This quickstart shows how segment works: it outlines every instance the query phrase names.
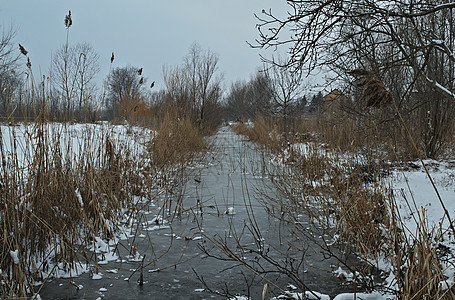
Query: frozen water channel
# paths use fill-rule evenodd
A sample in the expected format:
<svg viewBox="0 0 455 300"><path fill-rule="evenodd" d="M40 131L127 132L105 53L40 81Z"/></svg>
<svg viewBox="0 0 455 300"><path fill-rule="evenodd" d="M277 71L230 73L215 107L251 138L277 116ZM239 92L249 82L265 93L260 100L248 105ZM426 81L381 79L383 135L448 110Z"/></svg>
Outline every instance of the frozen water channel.
<svg viewBox="0 0 455 300"><path fill-rule="evenodd" d="M178 196L170 208L173 213L178 211L178 215L163 222L155 217L163 214L163 199L155 201L153 205L147 205L141 213L136 231L126 240L121 240L116 248L119 259L99 266L97 280L93 279L93 274L86 273L70 279L55 279L45 284L40 293L43 299L147 299L223 299L227 295L248 295L253 299L260 299L266 280L242 265L241 260L257 267L260 262L264 271L275 270L273 265L262 260L255 251L262 248L272 260L285 262L286 241L293 238L283 223L269 216L264 206L266 202L261 194L255 192L258 186L270 196L274 195L273 185L268 178L261 176L260 157L252 145L233 133L229 127L222 127L215 137L213 152L209 153L206 164L193 170L185 186L180 206L176 205ZM331 266L335 261L324 259L317 248L309 246L305 256L305 287L332 297L340 293L354 291L352 286L340 285L341 281L333 275ZM291 291L296 286L287 276L274 272L265 272L261 275L268 279L268 297L283 293L273 285ZM133 246L137 251L136 259L127 259ZM229 251L241 261L230 259Z"/></svg>

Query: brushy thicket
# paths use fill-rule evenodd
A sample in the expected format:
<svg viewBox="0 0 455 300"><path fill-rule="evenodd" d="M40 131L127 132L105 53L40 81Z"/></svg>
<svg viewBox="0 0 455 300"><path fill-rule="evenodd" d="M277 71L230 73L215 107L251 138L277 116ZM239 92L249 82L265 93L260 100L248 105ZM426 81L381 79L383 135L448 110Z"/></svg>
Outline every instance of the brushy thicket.
<svg viewBox="0 0 455 300"><path fill-rule="evenodd" d="M269 199L270 209L281 212L279 218L286 218L289 222L302 237L313 239L318 242L326 255L337 256L332 246L334 240L343 248L342 253L349 253L352 249L369 265L377 259L389 259L398 289L394 291L373 281L368 281L370 268L364 269L357 265L360 276L357 280L363 283L367 290L374 287L395 293L400 299L420 299L424 297L435 299L453 299L455 295L453 288L444 289L440 282L445 281L443 257L438 254L438 238L442 233L426 224L424 212L417 212L415 217L419 230L417 236L409 235L399 213L397 200L388 183L382 180L392 166L406 165L408 159L416 159L418 155L405 127L398 123L392 126L393 122L375 122L373 118L368 121L350 117L343 112L307 116L303 119L293 120L292 133L284 134L282 129L286 127L279 120L271 118L259 118L252 123L237 123L234 127L235 131L264 146L264 156L269 154L282 160L286 165L271 165L267 163L270 176L283 196L279 199ZM453 152L454 138L453 129L444 133L443 158ZM312 230L305 225L301 225L298 215L305 215L311 220ZM410 133L412 138L418 141L419 129L415 127L415 131ZM416 143L420 154L426 152L422 144ZM319 241L315 236L324 236L323 242ZM412 199L404 199L411 206ZM304 147L304 152L300 151L298 147ZM341 254L340 261L344 259ZM346 264L347 268L353 267Z"/></svg>

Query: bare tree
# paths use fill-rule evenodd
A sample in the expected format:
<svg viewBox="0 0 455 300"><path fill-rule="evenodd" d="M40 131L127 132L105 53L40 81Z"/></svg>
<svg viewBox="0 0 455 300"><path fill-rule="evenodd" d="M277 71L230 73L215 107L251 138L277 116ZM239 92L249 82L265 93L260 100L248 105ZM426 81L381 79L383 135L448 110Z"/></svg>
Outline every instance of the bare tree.
<svg viewBox="0 0 455 300"><path fill-rule="evenodd" d="M16 51L16 47L14 47L13 42L15 35L15 31L13 27L9 27L8 29L3 29L0 38L0 103L1 103L3 112L6 113L7 107L9 107L16 96L18 90L22 83L22 81L17 71L18 66L17 63L19 59L19 55Z"/></svg>
<svg viewBox="0 0 455 300"><path fill-rule="evenodd" d="M181 114L191 114L195 100L194 92L190 91L190 86L187 80L187 75L184 68L180 66L164 66L163 69L163 75L165 86L166 94L166 98L174 105L179 108Z"/></svg>
<svg viewBox="0 0 455 300"><path fill-rule="evenodd" d="M186 69L190 70L191 82L192 87L196 87L196 94L195 103L199 113L198 122L201 124L207 113L206 109L211 104L218 102L221 96L221 76L216 77L216 73L218 68L219 57L214 53L209 50L203 52L198 44L193 44L188 55L185 60ZM196 86L194 83L194 75L196 75ZM193 74L195 70L197 74Z"/></svg>
<svg viewBox="0 0 455 300"><path fill-rule="evenodd" d="M13 40L15 36L16 32L12 26L7 29L3 28L2 33L0 37L0 72L4 72L9 71L17 67L17 62L19 59L19 55L16 51L16 47L13 44Z"/></svg>
<svg viewBox="0 0 455 300"><path fill-rule="evenodd" d="M296 1L287 0L290 9L288 16L284 18L277 17L270 11L263 11L263 16L257 16L261 23L258 27L260 36L255 47L289 46L290 59L286 62L286 66L311 72L316 68L324 67L336 72L344 71L343 67L348 66L352 69L360 67L362 63L359 59L358 53L359 48L375 46L381 50L386 49L393 50L393 56L387 65L381 65L379 70L370 71L382 71L396 67L407 66L411 81L421 77L425 83L437 89L448 97L455 98L450 88L444 86L429 74L431 66L427 58L430 53L438 52L448 61L455 62L455 57L452 51L453 47L443 36L438 36L438 32L431 32L431 28L425 20L431 17L443 20L449 27L453 19L444 17L444 13L451 14L455 4L442 1L319 1L314 0ZM370 61L374 60L376 52L370 53ZM409 40L410 32L417 38Z"/></svg>
<svg viewBox="0 0 455 300"><path fill-rule="evenodd" d="M189 52L185 58L182 66L166 67L162 70L167 93L173 102L177 103L192 115L192 119L202 128L207 124L211 123L215 120L209 116L213 116L213 114L221 98L221 76L217 73L219 59L216 54L209 50L204 51L196 42L190 48Z"/></svg>
<svg viewBox="0 0 455 300"><path fill-rule="evenodd" d="M79 43L73 46L63 45L54 53L50 72L53 85L65 102L65 108L67 113L71 112L77 107L80 111L85 103L86 106L90 98L93 96L95 87L93 80L100 70L99 61L99 56L90 44L86 43Z"/></svg>
<svg viewBox="0 0 455 300"><path fill-rule="evenodd" d="M139 74L137 67L128 66L126 67L121 67L113 69L108 76L106 82L107 87L107 91L106 98L107 102L106 104L110 112L115 114L118 113L119 103L123 100L130 100L143 98L144 94L145 84L146 79Z"/></svg>
<svg viewBox="0 0 455 300"><path fill-rule="evenodd" d="M277 63L265 68L264 71L265 75L268 79L271 85L272 98L278 114L282 116L284 123L285 142L288 140L289 126L289 117L291 106L303 95L302 73L298 70L291 72L289 68L283 67L284 61L282 58L278 58Z"/></svg>
<svg viewBox="0 0 455 300"><path fill-rule="evenodd" d="M270 80L261 71L257 71L251 78L249 82L249 86L248 97L252 103L251 111L253 111L255 115L270 115L272 112L272 86Z"/></svg>
<svg viewBox="0 0 455 300"><path fill-rule="evenodd" d="M226 98L226 106L229 117L233 120L244 120L253 119L260 115L264 116L272 114L272 85L263 72L257 71L250 79L249 81L240 81L234 82L231 86L229 93Z"/></svg>
<svg viewBox="0 0 455 300"><path fill-rule="evenodd" d="M249 99L247 98L248 88L247 82L243 81L237 81L232 83L230 88L229 93L226 99L226 107L228 118L232 120L245 120L251 118L251 113L249 107Z"/></svg>

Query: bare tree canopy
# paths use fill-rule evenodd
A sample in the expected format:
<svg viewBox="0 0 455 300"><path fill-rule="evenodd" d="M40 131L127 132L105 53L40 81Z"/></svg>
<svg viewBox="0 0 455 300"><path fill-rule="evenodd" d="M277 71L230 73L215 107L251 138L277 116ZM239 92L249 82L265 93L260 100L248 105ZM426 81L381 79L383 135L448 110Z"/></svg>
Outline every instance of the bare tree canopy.
<svg viewBox="0 0 455 300"><path fill-rule="evenodd" d="M19 54L15 52L17 48L13 43L14 38L16 33L13 27L6 28L2 28L2 32L0 38L0 72L2 73L8 71L10 71L16 67L16 64L19 58Z"/></svg>
<svg viewBox="0 0 455 300"><path fill-rule="evenodd" d="M60 47L54 54L52 59L51 74L53 84L55 89L59 91L61 96L67 104L67 110L74 110L76 103L79 110L94 93L94 87L93 80L100 70L99 61L99 56L90 44L86 43L79 43L72 46L67 44Z"/></svg>
<svg viewBox="0 0 455 300"><path fill-rule="evenodd" d="M106 98L108 107L112 112L117 113L118 105L122 100L129 100L138 99L144 96L144 83L145 79L138 72L139 68L131 66L123 67L114 68L110 73L107 78L106 84L107 86L107 91Z"/></svg>
<svg viewBox="0 0 455 300"><path fill-rule="evenodd" d="M249 119L253 119L261 115L269 115L272 111L273 102L272 85L269 78L263 72L257 71L250 79L248 82L242 81L237 81L232 84L226 99L226 106L228 117L232 120L241 120L245 121Z"/></svg>
<svg viewBox="0 0 455 300"><path fill-rule="evenodd" d="M430 56L444 57L447 66L452 73L455 60L453 36L453 11L455 4L445 1L414 0L394 1L365 1L347 0L325 1L308 0L298 1L288 0L289 11L286 17L277 17L270 11L263 11L262 16L257 16L260 22L258 28L260 36L253 47L289 47L289 58L285 65L290 68L303 70L309 73L318 68L324 67L345 78L347 71L362 68L370 71L383 78L385 73L393 72L396 67L407 72L407 83L411 84L420 79L449 97L454 98L453 83L453 73L449 74L443 82L430 75L435 66L431 64Z"/></svg>
<svg viewBox="0 0 455 300"><path fill-rule="evenodd" d="M189 52L184 58L183 65L179 66L163 68L163 75L167 94L170 99L179 106L187 111L191 111L193 120L201 125L209 119L213 109L218 103L221 98L222 93L221 88L221 75L218 74L218 67L219 59L218 55L209 50L204 50L195 42L190 48Z"/></svg>
<svg viewBox="0 0 455 300"><path fill-rule="evenodd" d="M13 27L8 27L7 29L3 28L0 38L0 102L1 108L5 113L8 105L9 107L13 100L20 89L20 88L23 83L22 79L17 70L18 69L19 53L16 52L18 46L12 42L15 36L15 31Z"/></svg>
<svg viewBox="0 0 455 300"><path fill-rule="evenodd" d="M283 58L279 57L275 61L278 63L276 64L264 69L264 74L271 86L272 98L277 109L285 118L289 113L288 108L303 94L302 73L298 70L291 72L287 67L282 67L286 62Z"/></svg>

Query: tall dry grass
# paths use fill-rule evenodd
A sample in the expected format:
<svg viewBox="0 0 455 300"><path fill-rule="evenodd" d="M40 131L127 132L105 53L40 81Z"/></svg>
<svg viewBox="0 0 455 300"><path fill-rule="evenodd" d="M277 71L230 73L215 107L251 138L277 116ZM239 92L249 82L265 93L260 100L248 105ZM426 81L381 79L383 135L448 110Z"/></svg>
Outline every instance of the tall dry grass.
<svg viewBox="0 0 455 300"><path fill-rule="evenodd" d="M172 111L167 110L161 118L159 123L156 128L157 134L152 144L149 144L149 152L151 156L152 165L162 168L168 166L190 162L199 154L206 150L207 145L202 134L196 126L192 123L188 117L184 116L180 118Z"/></svg>
<svg viewBox="0 0 455 300"><path fill-rule="evenodd" d="M135 171L125 169L128 154L113 146L106 133L96 148L87 146L86 149L94 149L95 153L87 152L79 153L70 142L64 144L62 136L68 134L62 126L57 133L50 131L48 123L38 123L24 140L16 136L14 128L8 133L3 126L2 138L9 134L12 146L9 150L3 142L1 146L1 181L4 183L0 194L2 239L1 260L2 278L7 284L2 286L2 296L24 297L32 292L31 282L45 280L40 271L49 272L49 258L55 263L62 263L67 271L78 262L77 258L81 251L80 246L88 244L97 236L111 238L120 212L131 199L121 186L128 186L128 174ZM20 262L15 261L11 251L17 251ZM80 142L88 144L92 142L88 137ZM28 152L22 152L24 146L30 148Z"/></svg>
<svg viewBox="0 0 455 300"><path fill-rule="evenodd" d="M112 239L126 216L130 219L140 211L135 196L150 202L162 191L173 194L185 178L188 168L202 156L208 145L196 124L190 122L188 117L178 114L179 108L169 105L151 107L142 99L120 99L117 123L127 123L127 136L120 137L112 133L109 127L97 132L102 126L89 126L73 135L73 115L69 98L64 108L60 108L45 76L39 84L35 82L28 53L19 43L20 51L27 59L23 90L15 91L9 86L1 88L8 92L6 115L2 120L5 125L0 128L0 298L27 298L35 293L34 283L47 281L57 266L67 271L84 261L96 265L87 249L97 238ZM141 126L155 132L151 138L134 135L134 126ZM85 107L79 113L83 120L95 120L94 112ZM66 47L68 48L69 29L72 23L71 12L65 18L67 33ZM60 124L53 124L48 121L54 118L65 121ZM15 124L19 120L14 116L20 116L24 124ZM129 138L129 144L121 141ZM112 52L111 65L115 59Z"/></svg>
<svg viewBox="0 0 455 300"><path fill-rule="evenodd" d="M286 219L302 239L311 239L318 243L325 255L335 257L348 268L352 268L345 259L352 250L368 267L355 266L362 276L356 279L366 289L378 288L389 293L393 293L401 299L453 299L455 290L444 274L445 269L450 262L441 253L440 237L442 233L440 228L431 228L426 222L424 212L418 212L413 216L418 229L417 234L409 232L404 223L392 188L383 179L390 168L418 155L403 125L390 128L391 122L381 122L374 118L367 122L358 118L351 118L342 111L338 114L314 115L294 123L293 134L280 133L280 120L255 121L254 126L242 124L235 125L236 132L245 135L251 140L265 146L264 155L273 155L263 162L278 161L283 162L266 166L269 175L282 197L268 199L269 209L281 219ZM370 280L369 271L381 260L387 260L392 266L394 281L386 283ZM299 218L303 215L309 219L310 226ZM412 208L412 200L404 198L405 203ZM293 137L286 143L284 136Z"/></svg>
<svg viewBox="0 0 455 300"><path fill-rule="evenodd" d="M284 146L281 136L282 131L280 125L277 121L272 118L268 118L260 116L254 122L250 123L240 122L233 125L233 130L238 134L246 136L251 142L257 143L264 146L268 149L275 151L281 150Z"/></svg>
<svg viewBox="0 0 455 300"><path fill-rule="evenodd" d="M92 132L97 126L92 126L79 136L72 136L72 127L68 124L50 124L41 119L27 125L2 126L0 148L0 226L1 233L0 264L2 284L0 290L2 297L26 297L34 293L33 283L48 280L44 274L50 274L53 268L58 264L68 271L80 262L81 257L92 257L85 248L97 238L112 239L125 215L137 214L139 210L133 196L140 196L144 199L155 199L158 188L171 192L185 178L187 169L203 153L207 146L197 127L185 119L175 119L170 109L165 116L154 122L156 134L146 145L139 141L133 148L124 145L106 129L100 135ZM16 128L24 128L25 134ZM144 151L135 149L140 146Z"/></svg>

